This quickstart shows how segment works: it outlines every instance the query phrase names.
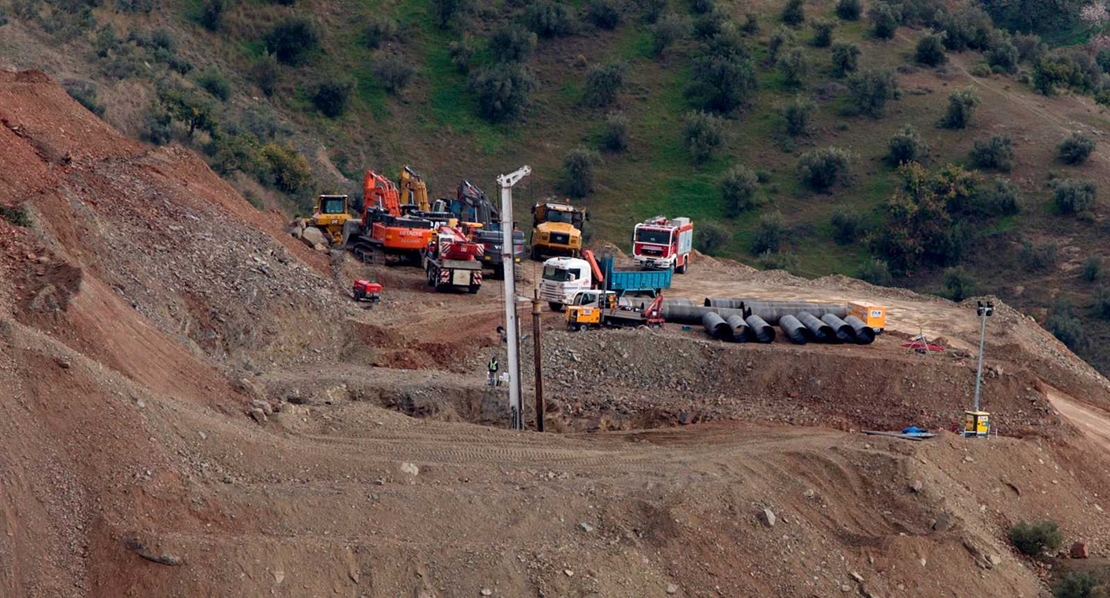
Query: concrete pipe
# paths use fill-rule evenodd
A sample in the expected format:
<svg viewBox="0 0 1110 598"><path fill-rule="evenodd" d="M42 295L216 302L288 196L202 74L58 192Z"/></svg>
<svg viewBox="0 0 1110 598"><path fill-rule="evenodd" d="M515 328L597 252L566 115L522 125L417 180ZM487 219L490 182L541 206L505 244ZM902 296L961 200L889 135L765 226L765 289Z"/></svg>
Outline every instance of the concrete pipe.
<svg viewBox="0 0 1110 598"><path fill-rule="evenodd" d="M751 334L750 329L743 317L738 315L728 316L726 323L733 329L733 342L747 342L751 340Z"/></svg>
<svg viewBox="0 0 1110 598"><path fill-rule="evenodd" d="M828 313L842 317L847 316L847 306L838 304L797 301L758 300L738 298L706 298L705 303L708 307L730 309L748 309L752 315L757 315L772 324L777 324L780 318L785 315L794 315L804 311L820 317Z"/></svg>
<svg viewBox="0 0 1110 598"><path fill-rule="evenodd" d="M772 343L776 337L776 331L761 317L754 315L744 318L750 332L758 343Z"/></svg>
<svg viewBox="0 0 1110 598"><path fill-rule="evenodd" d="M780 319L778 324L790 341L796 344L803 345L807 343L812 337L812 332L793 315L783 315Z"/></svg>
<svg viewBox="0 0 1110 598"><path fill-rule="evenodd" d="M732 309L745 309L745 300L741 299L721 298L706 298L704 301L704 307L716 307Z"/></svg>
<svg viewBox="0 0 1110 598"><path fill-rule="evenodd" d="M702 323L707 333L711 335L713 338L732 342L733 333L731 328L721 316L713 312L709 312L704 315L702 319Z"/></svg>
<svg viewBox="0 0 1110 598"><path fill-rule="evenodd" d="M674 300L664 299L662 307L662 316L664 321L692 325L702 323L702 318L708 313L716 313L724 319L735 315L744 316L740 310L719 308L710 308L690 305L689 303L682 303L686 300Z"/></svg>
<svg viewBox="0 0 1110 598"><path fill-rule="evenodd" d="M820 319L834 329L836 336L839 341L848 343L855 342L856 336L852 327L839 317L832 314L825 314Z"/></svg>
<svg viewBox="0 0 1110 598"><path fill-rule="evenodd" d="M827 343L837 342L838 340L834 329L824 322L808 312L802 311L797 316L798 320L812 333L813 338L816 342Z"/></svg>
<svg viewBox="0 0 1110 598"><path fill-rule="evenodd" d="M874 329L866 325L862 320L855 316L850 315L845 318L845 323L851 327L855 336L855 343L865 345L873 343L876 337L876 333Z"/></svg>

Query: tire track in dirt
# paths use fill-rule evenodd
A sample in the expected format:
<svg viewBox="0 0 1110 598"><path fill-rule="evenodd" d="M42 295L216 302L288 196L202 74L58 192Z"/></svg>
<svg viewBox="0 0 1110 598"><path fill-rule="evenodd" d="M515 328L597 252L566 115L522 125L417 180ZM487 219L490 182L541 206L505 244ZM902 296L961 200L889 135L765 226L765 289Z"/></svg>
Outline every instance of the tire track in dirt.
<svg viewBox="0 0 1110 598"><path fill-rule="evenodd" d="M1110 452L1110 414L1100 409L1083 404L1067 394L1046 385L1046 394L1052 406L1058 410L1060 414L1080 429L1098 446Z"/></svg>

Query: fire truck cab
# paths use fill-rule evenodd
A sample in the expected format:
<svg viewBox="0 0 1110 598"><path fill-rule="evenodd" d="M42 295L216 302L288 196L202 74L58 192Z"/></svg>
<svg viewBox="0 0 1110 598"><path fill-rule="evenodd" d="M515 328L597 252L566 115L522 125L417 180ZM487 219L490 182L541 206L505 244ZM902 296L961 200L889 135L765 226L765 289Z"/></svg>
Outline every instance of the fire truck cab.
<svg viewBox="0 0 1110 598"><path fill-rule="evenodd" d="M684 273L688 270L692 247L693 222L685 217L670 219L660 216L635 225L633 240L633 258L639 267L655 269L672 269L678 273Z"/></svg>

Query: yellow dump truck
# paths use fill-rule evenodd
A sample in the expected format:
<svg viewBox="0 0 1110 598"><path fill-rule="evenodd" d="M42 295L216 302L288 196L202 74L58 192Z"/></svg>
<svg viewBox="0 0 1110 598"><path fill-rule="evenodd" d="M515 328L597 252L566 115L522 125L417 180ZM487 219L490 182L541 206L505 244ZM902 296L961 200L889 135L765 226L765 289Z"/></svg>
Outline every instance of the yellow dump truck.
<svg viewBox="0 0 1110 598"><path fill-rule="evenodd" d="M857 317L869 327L880 333L885 329L887 312L885 307L880 306L864 302L848 302L848 314Z"/></svg>
<svg viewBox="0 0 1110 598"><path fill-rule="evenodd" d="M533 229L531 243L531 258L538 261L550 256L568 256L577 257L582 251L582 231L586 215L585 210L576 208L568 204L549 202L536 204L533 209Z"/></svg>

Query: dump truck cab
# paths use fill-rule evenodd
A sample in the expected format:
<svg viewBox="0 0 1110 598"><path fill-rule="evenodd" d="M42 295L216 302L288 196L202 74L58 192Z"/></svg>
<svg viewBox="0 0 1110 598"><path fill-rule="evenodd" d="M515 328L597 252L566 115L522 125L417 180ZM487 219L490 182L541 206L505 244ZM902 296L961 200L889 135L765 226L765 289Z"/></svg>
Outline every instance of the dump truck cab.
<svg viewBox="0 0 1110 598"><path fill-rule="evenodd" d="M549 202L536 204L533 209L532 258L537 261L548 255L578 256L582 248L582 230L587 216L585 211L566 204Z"/></svg>

